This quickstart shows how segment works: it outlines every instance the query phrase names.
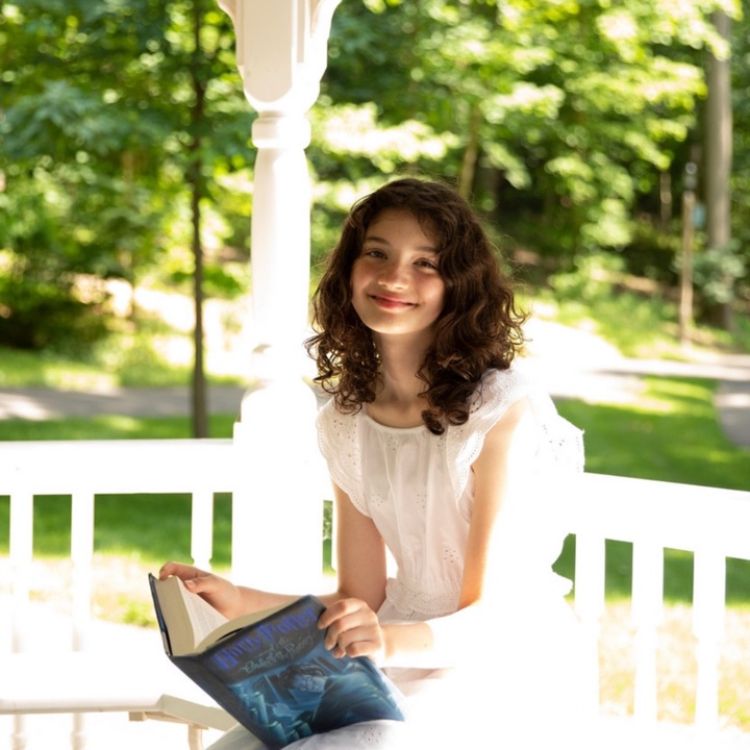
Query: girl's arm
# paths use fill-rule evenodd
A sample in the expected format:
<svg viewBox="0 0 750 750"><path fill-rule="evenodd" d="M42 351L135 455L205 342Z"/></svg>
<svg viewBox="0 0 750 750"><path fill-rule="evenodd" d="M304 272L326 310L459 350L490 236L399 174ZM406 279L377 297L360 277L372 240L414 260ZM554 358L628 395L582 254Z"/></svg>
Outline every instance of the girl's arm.
<svg viewBox="0 0 750 750"><path fill-rule="evenodd" d="M347 623L353 631L350 635L369 645L372 634L372 623L366 624L367 611L376 612L385 598L385 548L382 538L371 520L356 510L346 494L334 485L337 510L338 535L337 548L339 567L339 586L337 591L317 597L328 607L340 600L344 600L344 610L349 616ZM160 570L159 578L175 575L181 578L189 590L200 595L229 619L248 613L283 605L294 601L299 596L274 593L233 584L229 580L187 564L168 562ZM344 652L340 649L336 652L340 655Z"/></svg>
<svg viewBox="0 0 750 750"><path fill-rule="evenodd" d="M516 480L523 480L529 468L528 460L534 427L528 403L523 400L512 406L486 436L482 452L473 466L475 493L458 611L450 615L423 622L379 625L373 612L346 599L334 603L321 618L321 624L328 627L328 640L335 653L372 656L385 665L435 668L454 665L464 658L474 658L473 645L479 650L486 647L498 625L497 614L493 602L498 580L512 573L506 570L513 557L503 554L512 533L504 522L501 511ZM349 546L343 537L340 552L341 588L354 590L358 577L364 575L373 596L367 603L374 612L382 601L385 577L384 567L368 580L367 558L357 544ZM338 504L356 513L345 493ZM340 527L340 539L350 530ZM367 636L360 639L358 635L365 632Z"/></svg>

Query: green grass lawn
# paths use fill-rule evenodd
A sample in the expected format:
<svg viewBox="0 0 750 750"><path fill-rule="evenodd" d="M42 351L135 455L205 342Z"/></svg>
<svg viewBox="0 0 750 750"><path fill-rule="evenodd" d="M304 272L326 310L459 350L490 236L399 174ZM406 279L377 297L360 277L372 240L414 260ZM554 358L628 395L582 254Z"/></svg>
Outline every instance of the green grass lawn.
<svg viewBox="0 0 750 750"><path fill-rule="evenodd" d="M589 404L577 400L563 401L557 405L561 414L585 431L586 469L592 472L737 489L750 490L750 450L738 448L728 440L718 422L713 402L715 383L709 380L677 378L646 377L644 394L637 404Z"/></svg>
<svg viewBox="0 0 750 750"><path fill-rule="evenodd" d="M191 426L189 417L135 417L119 415L99 415L86 418L73 417L65 419L38 421L16 419L0 420L0 441L21 440L76 440L89 439L93 440L116 439L171 439L190 438ZM233 415L209 415L209 435L214 438L231 437L233 424L236 419Z"/></svg>
<svg viewBox="0 0 750 750"><path fill-rule="evenodd" d="M96 344L84 355L45 351L37 352L15 349L0 345L0 387L8 388L25 387L43 387L74 390L87 390L126 387L184 386L190 382L191 374L190 366L171 363L160 352L166 343L153 333L125 334L115 334ZM239 383L238 377L214 375L209 368L207 375L208 381L216 383ZM172 333L171 337L179 340L186 336Z"/></svg>

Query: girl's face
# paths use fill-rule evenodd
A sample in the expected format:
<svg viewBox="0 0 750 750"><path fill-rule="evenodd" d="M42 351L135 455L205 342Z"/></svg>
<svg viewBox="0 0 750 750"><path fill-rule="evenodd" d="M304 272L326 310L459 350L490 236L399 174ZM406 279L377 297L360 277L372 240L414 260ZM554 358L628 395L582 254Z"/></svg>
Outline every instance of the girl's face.
<svg viewBox="0 0 750 750"><path fill-rule="evenodd" d="M363 323L375 333L385 335L417 334L431 331L443 308L445 284L438 270L438 244L436 238L426 233L416 217L408 211L399 209L386 209L376 216L367 229L361 250L353 265L351 276L352 304Z"/></svg>

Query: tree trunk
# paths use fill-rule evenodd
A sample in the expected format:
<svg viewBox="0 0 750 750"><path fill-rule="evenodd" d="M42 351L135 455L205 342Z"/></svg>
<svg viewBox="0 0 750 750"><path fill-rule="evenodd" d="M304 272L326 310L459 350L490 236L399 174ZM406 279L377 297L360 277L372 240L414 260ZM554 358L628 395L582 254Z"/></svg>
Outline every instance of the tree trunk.
<svg viewBox="0 0 750 750"><path fill-rule="evenodd" d="M727 248L731 239L730 186L732 159L732 118L730 60L729 53L725 59L717 59L713 55L709 56L707 76L708 92L706 119L706 204L708 244L709 248ZM720 35L729 43L730 39L730 19L725 13L718 11L714 15L714 22ZM732 303L729 301L723 304L722 318L725 327L730 330L733 326Z"/></svg>
<svg viewBox="0 0 750 750"><path fill-rule="evenodd" d="M665 232L669 231L669 225L672 218L673 204L671 172L667 171L661 171L659 177L659 194L660 216L660 224L661 230Z"/></svg>
<svg viewBox="0 0 750 750"><path fill-rule="evenodd" d="M205 87L200 75L201 55L200 35L202 23L202 0L193 0L193 21L194 47L191 68L191 79L194 95L194 101L191 111L192 139L190 145L190 164L188 177L191 189L192 250L194 258L194 304L195 314L194 337L194 360L191 395L192 433L195 438L208 437L207 392L204 365L203 300L203 253L201 237L201 208L200 204L203 192L202 185L201 131L203 124L205 100Z"/></svg>
<svg viewBox="0 0 750 750"><path fill-rule="evenodd" d="M467 146L464 151L458 187L458 191L461 196L468 200L472 192L479 152L479 131L481 123L481 112L477 103L471 105L469 117Z"/></svg>
<svg viewBox="0 0 750 750"><path fill-rule="evenodd" d="M127 314L128 320L132 323L136 322L138 314L136 298L136 289L137 285L136 274L136 263L135 252L132 247L128 250L121 250L121 260L126 276L126 281L130 287L130 291L129 308ZM133 151L128 149L123 152L121 159L123 179L128 189L128 193L131 194L135 184L135 160Z"/></svg>
<svg viewBox="0 0 750 750"><path fill-rule="evenodd" d="M694 178L695 170L695 164L691 161L686 167L686 185L683 193L682 240L682 248L680 266L679 330L680 343L684 346L690 344L693 322L693 253L694 231L693 217L695 206Z"/></svg>

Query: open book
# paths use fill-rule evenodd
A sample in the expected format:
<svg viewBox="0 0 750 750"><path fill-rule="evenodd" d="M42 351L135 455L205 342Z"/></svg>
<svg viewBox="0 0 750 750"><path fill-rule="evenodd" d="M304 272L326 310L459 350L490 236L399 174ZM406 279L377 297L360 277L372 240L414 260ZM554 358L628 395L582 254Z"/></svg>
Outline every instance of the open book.
<svg viewBox="0 0 750 750"><path fill-rule="evenodd" d="M376 666L367 658L333 657L323 644L324 632L316 626L324 607L316 597L306 596L279 608L228 620L199 596L187 590L177 577L160 580L149 574L149 582L167 656L239 722L271 748L281 748L297 739L359 722L380 719L404 720L394 690Z"/></svg>

